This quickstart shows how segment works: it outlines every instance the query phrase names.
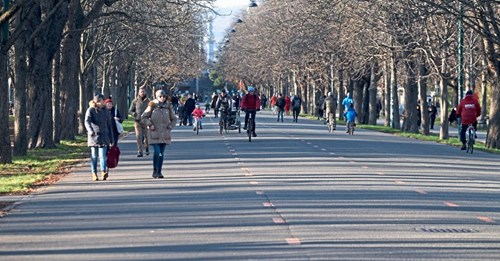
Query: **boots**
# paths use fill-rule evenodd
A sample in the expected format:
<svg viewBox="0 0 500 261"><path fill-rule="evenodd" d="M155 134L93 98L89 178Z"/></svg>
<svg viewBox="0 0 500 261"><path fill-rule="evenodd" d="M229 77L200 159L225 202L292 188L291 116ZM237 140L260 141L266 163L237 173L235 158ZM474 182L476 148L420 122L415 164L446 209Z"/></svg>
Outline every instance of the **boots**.
<svg viewBox="0 0 500 261"><path fill-rule="evenodd" d="M107 180L108 176L108 172L106 171L102 171L102 180Z"/></svg>
<svg viewBox="0 0 500 261"><path fill-rule="evenodd" d="M157 169L154 169L152 176L154 178L159 178L158 174L159 176L159 174Z"/></svg>
<svg viewBox="0 0 500 261"><path fill-rule="evenodd" d="M92 175L92 180L94 181L98 181L99 180L98 176L96 172L93 172Z"/></svg>

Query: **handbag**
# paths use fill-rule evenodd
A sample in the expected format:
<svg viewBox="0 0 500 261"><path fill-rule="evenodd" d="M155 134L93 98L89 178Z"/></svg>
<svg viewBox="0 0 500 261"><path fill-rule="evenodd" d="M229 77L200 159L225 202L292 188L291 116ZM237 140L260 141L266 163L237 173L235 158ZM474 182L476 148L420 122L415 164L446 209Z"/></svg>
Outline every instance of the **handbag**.
<svg viewBox="0 0 500 261"><path fill-rule="evenodd" d="M107 154L107 162L106 160L107 166L109 169L114 168L118 166L119 159L120 153L120 148L119 150L118 146L111 146L108 151Z"/></svg>
<svg viewBox="0 0 500 261"><path fill-rule="evenodd" d="M119 123L121 122L115 119L115 121L118 133L121 133L119 134L123 133L124 129L122 123ZM117 110L115 107L115 117L117 114Z"/></svg>

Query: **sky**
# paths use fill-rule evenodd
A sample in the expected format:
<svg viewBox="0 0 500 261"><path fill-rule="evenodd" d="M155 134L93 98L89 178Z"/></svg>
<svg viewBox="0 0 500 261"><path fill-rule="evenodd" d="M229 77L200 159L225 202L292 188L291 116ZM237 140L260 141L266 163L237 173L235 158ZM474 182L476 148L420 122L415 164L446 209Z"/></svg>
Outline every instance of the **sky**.
<svg viewBox="0 0 500 261"><path fill-rule="evenodd" d="M216 39L218 43L222 41L225 35L226 30L230 28L231 24L238 19L237 15L249 5L250 1L248 0L217 0L215 3L216 9L219 13L225 16L219 16L215 18L214 23L214 31Z"/></svg>

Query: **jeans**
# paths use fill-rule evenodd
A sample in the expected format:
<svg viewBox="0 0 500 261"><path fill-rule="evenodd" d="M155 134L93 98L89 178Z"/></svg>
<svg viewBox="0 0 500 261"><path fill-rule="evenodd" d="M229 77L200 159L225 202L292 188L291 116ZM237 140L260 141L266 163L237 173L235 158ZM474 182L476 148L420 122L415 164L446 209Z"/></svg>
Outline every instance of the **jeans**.
<svg viewBox="0 0 500 261"><path fill-rule="evenodd" d="M160 144L152 144L153 150L154 148L153 161L153 166L155 170L159 173L161 173L164 157L164 153L166 146L165 142Z"/></svg>
<svg viewBox="0 0 500 261"><path fill-rule="evenodd" d="M299 117L300 111L302 109L298 108L300 109L293 109L293 118L296 122L298 119L298 115Z"/></svg>
<svg viewBox="0 0 500 261"><path fill-rule="evenodd" d="M92 173L97 173L97 158L99 157L101 171L103 172L107 171L107 164L106 166L107 157L106 153L107 151L107 147L91 147L91 169Z"/></svg>
<svg viewBox="0 0 500 261"><path fill-rule="evenodd" d="M280 117L282 122L283 122L284 111L283 110L279 110L278 113L278 119L276 120L280 121Z"/></svg>

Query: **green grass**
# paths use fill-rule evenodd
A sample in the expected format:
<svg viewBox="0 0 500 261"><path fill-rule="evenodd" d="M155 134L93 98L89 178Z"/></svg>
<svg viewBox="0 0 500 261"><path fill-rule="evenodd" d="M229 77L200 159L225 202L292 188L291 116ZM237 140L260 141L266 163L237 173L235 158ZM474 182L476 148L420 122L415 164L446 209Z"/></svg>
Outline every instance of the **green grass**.
<svg viewBox="0 0 500 261"><path fill-rule="evenodd" d="M130 118L124 120L122 123L125 132L133 132L134 130L134 124L135 120L131 117L128 117Z"/></svg>
<svg viewBox="0 0 500 261"><path fill-rule="evenodd" d="M27 156L19 157L14 157L12 164L0 164L0 194L16 194L27 193L37 185L49 182L55 179L63 174L68 172L69 168L73 165L80 162L88 156L88 150L86 136L80 136L74 141L63 141L54 149L38 149L30 150Z"/></svg>

